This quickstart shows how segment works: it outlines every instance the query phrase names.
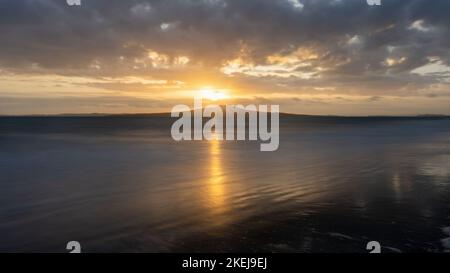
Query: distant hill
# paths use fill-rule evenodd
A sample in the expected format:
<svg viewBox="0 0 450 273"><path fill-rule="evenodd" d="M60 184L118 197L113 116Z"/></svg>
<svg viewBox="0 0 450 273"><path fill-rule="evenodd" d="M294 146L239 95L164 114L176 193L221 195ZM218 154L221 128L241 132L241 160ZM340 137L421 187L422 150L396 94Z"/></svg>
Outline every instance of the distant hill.
<svg viewBox="0 0 450 273"><path fill-rule="evenodd" d="M302 114L284 113L280 113L280 118L291 118L332 119L336 118L343 119L343 118L348 119L445 119L450 118L450 115L429 114L425 114L406 116L390 116L386 115L362 116L351 116L329 115L310 115ZM167 112L165 113L122 113L118 114L106 113L92 113L78 114L74 113L52 114L18 115L0 115L0 117L143 117L141 118L150 117L160 117L169 118L171 113Z"/></svg>

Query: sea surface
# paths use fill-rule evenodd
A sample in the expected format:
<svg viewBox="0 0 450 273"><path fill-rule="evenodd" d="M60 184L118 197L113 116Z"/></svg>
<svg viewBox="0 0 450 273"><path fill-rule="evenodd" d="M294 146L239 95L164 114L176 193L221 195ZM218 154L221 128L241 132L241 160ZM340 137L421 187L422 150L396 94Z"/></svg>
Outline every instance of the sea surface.
<svg viewBox="0 0 450 273"><path fill-rule="evenodd" d="M260 152L260 142L213 141L175 142L170 135L171 119L156 116L74 117L0 117L0 252L67 252L66 245L68 241L79 241L83 252L237 252L368 252L365 247L369 241L379 241L383 252L449 252L450 241L450 118L350 118L287 116L281 118L279 151L273 152Z"/></svg>

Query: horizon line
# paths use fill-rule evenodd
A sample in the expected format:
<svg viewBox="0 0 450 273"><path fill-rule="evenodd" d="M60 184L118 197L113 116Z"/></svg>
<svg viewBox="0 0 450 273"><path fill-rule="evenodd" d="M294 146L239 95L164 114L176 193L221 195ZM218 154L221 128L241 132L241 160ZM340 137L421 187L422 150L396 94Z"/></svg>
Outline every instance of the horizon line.
<svg viewBox="0 0 450 273"><path fill-rule="evenodd" d="M141 113L98 113L94 112L92 113L71 113L49 114L0 114L0 118L7 117L18 117L16 118L24 117L22 118L31 117L107 117L140 116L162 116L166 115L170 118L170 112ZM279 112L280 116L286 116L309 117L325 117L348 118L450 118L450 115L442 114L422 114L400 115L335 115L331 114L327 115L323 114L302 114L283 112Z"/></svg>

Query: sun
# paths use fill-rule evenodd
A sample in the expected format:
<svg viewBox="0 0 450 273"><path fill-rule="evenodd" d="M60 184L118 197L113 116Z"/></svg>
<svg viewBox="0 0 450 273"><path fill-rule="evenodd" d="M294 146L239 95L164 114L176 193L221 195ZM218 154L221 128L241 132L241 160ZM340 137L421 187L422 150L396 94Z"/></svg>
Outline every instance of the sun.
<svg viewBox="0 0 450 273"><path fill-rule="evenodd" d="M200 93L203 99L214 101L229 99L230 97L226 90L220 90L209 87L205 87L200 90Z"/></svg>

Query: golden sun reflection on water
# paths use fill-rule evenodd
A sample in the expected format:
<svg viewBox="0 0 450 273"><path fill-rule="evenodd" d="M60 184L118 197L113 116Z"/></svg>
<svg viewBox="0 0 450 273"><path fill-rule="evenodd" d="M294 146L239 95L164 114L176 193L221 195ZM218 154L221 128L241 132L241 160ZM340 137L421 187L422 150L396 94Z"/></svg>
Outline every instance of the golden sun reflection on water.
<svg viewBox="0 0 450 273"><path fill-rule="evenodd" d="M208 199L208 205L210 212L214 217L218 217L219 219L214 219L216 223L221 223L226 219L220 219L219 216L226 211L226 191L222 158L222 142L218 140L213 140L208 142L209 147L209 164L208 168L209 176L206 182L206 187Z"/></svg>

